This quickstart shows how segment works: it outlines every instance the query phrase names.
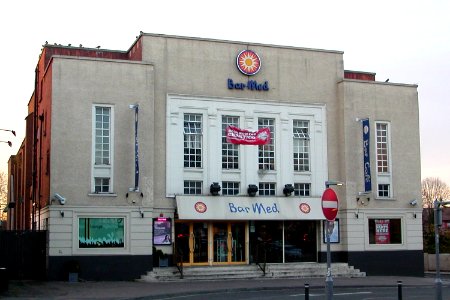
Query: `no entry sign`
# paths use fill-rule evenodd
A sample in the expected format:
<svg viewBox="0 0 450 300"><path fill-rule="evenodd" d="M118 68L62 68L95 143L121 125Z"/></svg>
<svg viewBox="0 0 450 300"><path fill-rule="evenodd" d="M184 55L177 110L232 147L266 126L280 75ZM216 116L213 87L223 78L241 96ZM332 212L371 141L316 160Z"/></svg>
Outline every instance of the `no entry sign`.
<svg viewBox="0 0 450 300"><path fill-rule="evenodd" d="M338 198L336 194L333 189L329 188L327 188L324 192L322 196L322 210L325 217L328 221L334 221L337 215L338 211Z"/></svg>

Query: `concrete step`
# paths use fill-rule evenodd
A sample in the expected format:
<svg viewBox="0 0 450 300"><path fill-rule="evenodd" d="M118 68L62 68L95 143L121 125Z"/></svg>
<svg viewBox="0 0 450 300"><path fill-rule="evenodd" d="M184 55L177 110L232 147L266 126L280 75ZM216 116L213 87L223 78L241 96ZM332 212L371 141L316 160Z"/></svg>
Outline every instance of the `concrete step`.
<svg viewBox="0 0 450 300"><path fill-rule="evenodd" d="M141 277L139 281L149 282L160 281L178 281L182 280L187 281L194 280L198 281L217 280L248 279L275 278L301 278L326 277L327 268L326 264L318 263L288 263L286 264L267 264L265 277L261 270L257 265L219 266L194 266L184 267L183 271L184 275L184 279L180 279L180 274L176 267L156 268ZM365 273L360 271L345 263L335 263L331 265L332 277L365 277Z"/></svg>

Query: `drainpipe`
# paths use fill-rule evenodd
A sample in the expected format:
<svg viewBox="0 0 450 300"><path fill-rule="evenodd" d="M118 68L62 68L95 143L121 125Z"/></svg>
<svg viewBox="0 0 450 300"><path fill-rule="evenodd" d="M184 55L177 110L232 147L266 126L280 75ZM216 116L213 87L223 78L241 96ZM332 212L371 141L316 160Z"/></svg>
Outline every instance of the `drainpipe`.
<svg viewBox="0 0 450 300"><path fill-rule="evenodd" d="M37 186L37 133L38 121L37 123L38 117L38 99L39 91L38 93L39 85L38 87L39 69L39 62L35 70L35 79L34 100L33 131L33 135L32 168L32 208L33 206L32 213L32 230L35 231L36 229L36 208Z"/></svg>

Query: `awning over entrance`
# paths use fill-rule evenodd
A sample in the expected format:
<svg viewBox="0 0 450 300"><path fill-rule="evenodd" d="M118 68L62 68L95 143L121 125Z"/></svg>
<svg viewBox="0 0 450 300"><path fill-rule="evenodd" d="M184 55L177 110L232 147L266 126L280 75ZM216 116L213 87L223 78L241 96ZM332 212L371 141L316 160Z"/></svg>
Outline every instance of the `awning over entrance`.
<svg viewBox="0 0 450 300"><path fill-rule="evenodd" d="M179 219L190 220L325 220L322 210L320 198L277 197L232 197L210 196L176 196L177 207Z"/></svg>

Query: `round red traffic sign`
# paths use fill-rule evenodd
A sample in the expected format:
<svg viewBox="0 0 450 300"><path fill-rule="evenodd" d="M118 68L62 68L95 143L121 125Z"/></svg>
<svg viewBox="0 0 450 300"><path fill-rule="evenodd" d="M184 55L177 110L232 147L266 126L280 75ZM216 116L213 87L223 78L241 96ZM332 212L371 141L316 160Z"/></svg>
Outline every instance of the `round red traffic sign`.
<svg viewBox="0 0 450 300"><path fill-rule="evenodd" d="M324 192L322 196L322 210L325 217L328 221L334 221L337 215L338 211L338 198L334 190L330 188L327 188Z"/></svg>

